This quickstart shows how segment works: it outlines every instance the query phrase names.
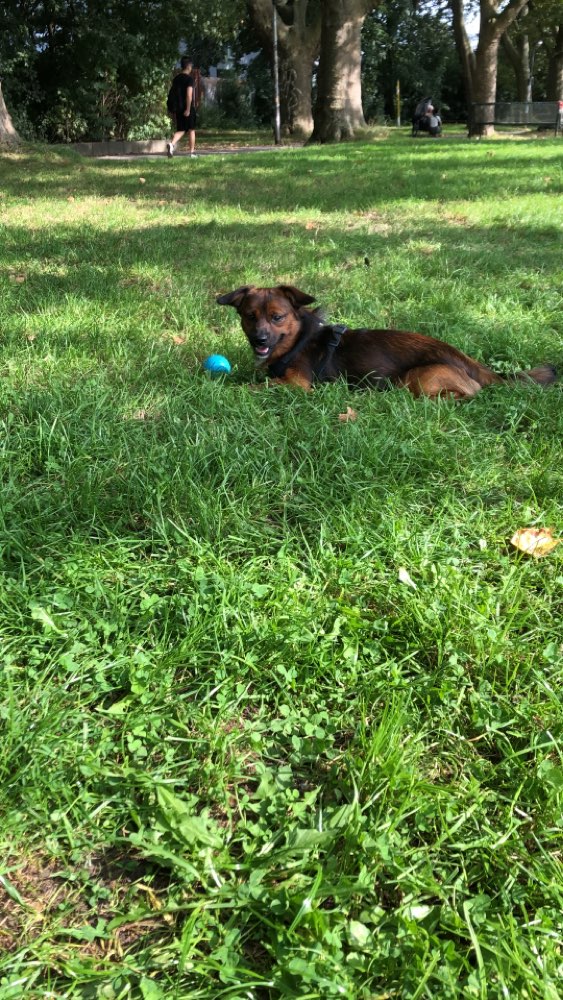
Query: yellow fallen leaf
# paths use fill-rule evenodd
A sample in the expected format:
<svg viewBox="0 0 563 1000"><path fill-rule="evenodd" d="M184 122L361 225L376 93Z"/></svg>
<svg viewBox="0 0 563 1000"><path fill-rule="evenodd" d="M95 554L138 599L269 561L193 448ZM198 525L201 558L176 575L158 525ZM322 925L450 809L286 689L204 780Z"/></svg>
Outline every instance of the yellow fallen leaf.
<svg viewBox="0 0 563 1000"><path fill-rule="evenodd" d="M143 177L139 177L139 183L143 184L146 183L146 179Z"/></svg>
<svg viewBox="0 0 563 1000"><path fill-rule="evenodd" d="M517 530L513 535L510 541L513 546L526 554L531 555L537 559L546 555L550 552L560 543L561 539L557 539L553 537L553 529L549 528L523 528Z"/></svg>
<svg viewBox="0 0 563 1000"><path fill-rule="evenodd" d="M353 422L357 420L358 415L356 411L350 407L347 407L346 413L340 413L338 416L339 421L344 422Z"/></svg>

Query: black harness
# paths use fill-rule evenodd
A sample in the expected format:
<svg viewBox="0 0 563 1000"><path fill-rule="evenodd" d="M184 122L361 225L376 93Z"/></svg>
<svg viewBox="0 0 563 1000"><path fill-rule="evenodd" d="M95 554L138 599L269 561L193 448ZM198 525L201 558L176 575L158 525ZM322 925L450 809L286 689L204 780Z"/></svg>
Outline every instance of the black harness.
<svg viewBox="0 0 563 1000"><path fill-rule="evenodd" d="M324 327L319 330L304 333L293 348L280 358L268 365L268 373L271 377L280 378L284 377L288 368L293 360L304 348L313 336L326 335L321 358L313 368L313 381L321 382L326 380L324 376L343 335L348 330L346 326L338 324Z"/></svg>

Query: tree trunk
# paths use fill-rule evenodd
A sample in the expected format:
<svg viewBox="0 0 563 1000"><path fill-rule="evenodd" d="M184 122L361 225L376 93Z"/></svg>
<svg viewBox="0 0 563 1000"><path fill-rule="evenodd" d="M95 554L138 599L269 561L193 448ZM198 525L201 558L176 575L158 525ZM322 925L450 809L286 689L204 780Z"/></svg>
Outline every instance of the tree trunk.
<svg viewBox="0 0 563 1000"><path fill-rule="evenodd" d="M554 34L555 45L553 51L549 56L547 80L547 99L557 101L563 100L563 22L556 27Z"/></svg>
<svg viewBox="0 0 563 1000"><path fill-rule="evenodd" d="M476 120L470 130L470 135L488 136L494 132L494 124L478 124L480 119L494 118L494 105L496 97L497 70L498 64L498 52L500 37L495 29L494 21L487 20L481 23L478 45L475 51L475 61L473 78L472 82L473 102L476 106Z"/></svg>
<svg viewBox="0 0 563 1000"><path fill-rule="evenodd" d="M355 130L365 127L361 96L361 32L366 13L376 5L365 0L323 0L321 30L321 51L317 79L317 98L314 113L314 130L310 142L336 142L353 137Z"/></svg>
<svg viewBox="0 0 563 1000"><path fill-rule="evenodd" d="M320 40L320 8L309 0L294 0L292 4L279 1L276 5L278 12L277 22L280 87L280 112L282 133L305 137L310 135L313 126L312 105L312 76L314 59L318 56ZM271 0L248 0L248 5L255 29L265 49L272 55L272 25L273 5Z"/></svg>
<svg viewBox="0 0 563 1000"><path fill-rule="evenodd" d="M280 47L280 98L282 130L291 135L305 138L310 135L313 127L312 100L312 81L313 63L318 51L318 42L312 47L303 45L302 50L293 45Z"/></svg>
<svg viewBox="0 0 563 1000"><path fill-rule="evenodd" d="M468 110L468 128L472 127L473 78L475 62L475 56L466 30L464 14L464 0L449 0L453 18L453 30L456 47L461 67Z"/></svg>
<svg viewBox="0 0 563 1000"><path fill-rule="evenodd" d="M449 0L453 16L454 35L462 67L468 106L468 130L470 136L485 136L494 133L493 115L496 96L496 88L499 44L502 37L521 11L527 6L528 0L509 0L499 12L499 0L480 0L480 25L479 38L476 50L472 51L465 26L464 11L464 0Z"/></svg>
<svg viewBox="0 0 563 1000"><path fill-rule="evenodd" d="M501 42L502 48L514 72L517 96L517 100L521 102L532 102L532 78L530 70L530 53L529 38L527 34L521 34L514 43L507 32L502 37Z"/></svg>
<svg viewBox="0 0 563 1000"><path fill-rule="evenodd" d="M13 124L5 103L2 91L1 81L0 83L0 145L7 145L14 146L20 143L20 138Z"/></svg>

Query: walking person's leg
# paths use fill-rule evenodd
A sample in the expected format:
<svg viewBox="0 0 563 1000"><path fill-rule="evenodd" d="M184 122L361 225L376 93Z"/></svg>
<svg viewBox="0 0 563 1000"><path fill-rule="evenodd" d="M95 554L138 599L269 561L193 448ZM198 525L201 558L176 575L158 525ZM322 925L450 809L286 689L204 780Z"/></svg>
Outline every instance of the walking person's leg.
<svg viewBox="0 0 563 1000"><path fill-rule="evenodd" d="M185 134L185 130L177 130L174 134L171 140L167 141L166 145L167 147L167 153L169 158L173 156L176 148L177 143L181 140L182 136Z"/></svg>

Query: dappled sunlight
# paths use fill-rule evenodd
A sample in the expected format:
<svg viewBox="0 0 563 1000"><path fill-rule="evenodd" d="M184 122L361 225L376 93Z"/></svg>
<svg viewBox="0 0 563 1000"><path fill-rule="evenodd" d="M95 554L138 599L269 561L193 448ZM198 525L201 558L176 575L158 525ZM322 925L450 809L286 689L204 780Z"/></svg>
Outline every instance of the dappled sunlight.
<svg viewBox="0 0 563 1000"><path fill-rule="evenodd" d="M390 996L399 989L397 942L410 963L414 996L512 992L540 999L561 977L556 935L563 903L557 868L561 811L560 586L562 545L551 546L539 562L510 543L518 530L561 538L563 388L509 379L461 405L448 398L415 399L407 390L361 391L341 381L316 385L310 393L262 384L236 312L219 307L216 296L244 284L293 284L314 297L329 319L354 327L414 329L446 340L504 373L562 360L561 144L414 144L402 134L385 141L197 160L94 162L64 151L26 152L0 160L0 392L2 713L1 796L6 864L0 883L6 988L11 995L129 997L294 996L291 978L330 946L324 981L310 979L309 995ZM227 356L232 374L213 380L201 364L211 352ZM482 947L476 962L471 931L475 924ZM453 978L441 979L445 956Z"/></svg>

